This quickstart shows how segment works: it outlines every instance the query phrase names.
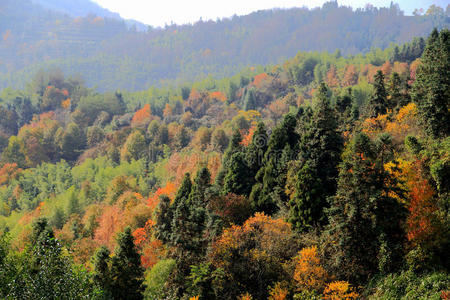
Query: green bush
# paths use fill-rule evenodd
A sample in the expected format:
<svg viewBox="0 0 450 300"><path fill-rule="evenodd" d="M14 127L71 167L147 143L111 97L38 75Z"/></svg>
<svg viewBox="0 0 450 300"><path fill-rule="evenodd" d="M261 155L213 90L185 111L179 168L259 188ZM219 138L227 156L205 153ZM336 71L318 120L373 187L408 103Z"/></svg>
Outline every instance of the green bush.
<svg viewBox="0 0 450 300"><path fill-rule="evenodd" d="M411 271L405 271L397 274L391 274L376 281L375 293L368 298L371 299L435 299L437 300L442 298L440 296L442 291L447 290L450 285L450 277L448 273L444 272L437 272L418 275Z"/></svg>
<svg viewBox="0 0 450 300"><path fill-rule="evenodd" d="M145 284L147 287L144 294L145 299L159 299L164 292L164 286L168 279L170 275L176 266L176 261L172 259L165 259L167 260L162 260L155 264L147 274L145 280Z"/></svg>

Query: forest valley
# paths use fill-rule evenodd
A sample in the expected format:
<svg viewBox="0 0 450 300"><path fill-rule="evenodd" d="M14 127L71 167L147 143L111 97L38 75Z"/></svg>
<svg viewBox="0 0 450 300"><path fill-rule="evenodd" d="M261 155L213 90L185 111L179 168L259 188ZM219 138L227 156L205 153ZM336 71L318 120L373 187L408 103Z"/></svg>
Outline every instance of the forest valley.
<svg viewBox="0 0 450 300"><path fill-rule="evenodd" d="M450 157L450 31L435 29L427 39L417 38L407 44L345 57L338 51L333 53L303 52L279 65L247 68L233 77L217 80L211 78L178 87L153 87L145 91L102 93L86 86L81 79L65 76L57 68L38 72L23 90L4 89L0 94L0 298L7 299L428 299L450 299L449 255Z"/></svg>

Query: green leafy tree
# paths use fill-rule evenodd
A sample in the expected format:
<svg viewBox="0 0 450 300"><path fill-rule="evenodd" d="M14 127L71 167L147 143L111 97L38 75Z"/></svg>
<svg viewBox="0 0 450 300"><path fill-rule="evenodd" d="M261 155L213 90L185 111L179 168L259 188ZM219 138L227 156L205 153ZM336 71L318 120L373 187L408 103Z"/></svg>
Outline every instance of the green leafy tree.
<svg viewBox="0 0 450 300"><path fill-rule="evenodd" d="M121 159L125 161L138 160L144 157L145 154L147 150L147 146L144 135L139 131L135 131L135 132L129 135L123 147L121 155Z"/></svg>
<svg viewBox="0 0 450 300"><path fill-rule="evenodd" d="M174 138L175 142L175 147L179 148L177 149L182 149L188 145L190 141L190 137L188 132L184 125L183 124L176 134Z"/></svg>
<svg viewBox="0 0 450 300"><path fill-rule="evenodd" d="M9 138L8 146L4 149L4 150L2 154L2 161L8 163L16 163L18 167L23 168L26 166L26 158L24 154L24 147L23 143L18 137L14 136L13 136Z"/></svg>
<svg viewBox="0 0 450 300"><path fill-rule="evenodd" d="M61 138L60 145L62 154L61 156L68 161L73 161L77 159L81 152L85 149L86 145L86 136L84 133L83 129L79 127L76 123L70 123L65 130Z"/></svg>
<svg viewBox="0 0 450 300"><path fill-rule="evenodd" d="M212 146L217 150L221 152L225 151L229 142L228 136L225 133L223 129L217 129L212 133L211 140Z"/></svg>
<svg viewBox="0 0 450 300"><path fill-rule="evenodd" d="M87 133L87 143L88 147L92 147L96 146L102 142L105 136L105 134L102 128L98 126L91 126L93 127L89 127Z"/></svg>
<svg viewBox="0 0 450 300"><path fill-rule="evenodd" d="M68 191L68 201L67 212L68 216L72 215L73 214L79 214L81 209L78 197L77 193L76 195L75 187L72 186Z"/></svg>

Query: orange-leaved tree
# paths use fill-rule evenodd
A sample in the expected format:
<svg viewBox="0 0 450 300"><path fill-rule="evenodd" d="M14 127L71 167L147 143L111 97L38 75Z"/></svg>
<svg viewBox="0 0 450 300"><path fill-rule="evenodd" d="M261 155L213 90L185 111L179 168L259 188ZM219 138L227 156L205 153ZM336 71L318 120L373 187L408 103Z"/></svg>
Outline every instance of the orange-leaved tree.
<svg viewBox="0 0 450 300"><path fill-rule="evenodd" d="M297 251L297 246L290 224L281 219L275 219L260 213L256 213L255 216L250 218L241 226L233 226L225 230L212 247L210 258L212 265L223 270L227 279L226 298L231 299L248 292L258 299L266 299L269 295L268 287L272 286L277 282L288 280L284 267L288 261L290 261Z"/></svg>
<svg viewBox="0 0 450 300"><path fill-rule="evenodd" d="M144 126L149 124L151 120L152 114L150 104L145 104L144 107L137 111L135 113L133 117L131 122L132 126Z"/></svg>
<svg viewBox="0 0 450 300"><path fill-rule="evenodd" d="M326 271L321 264L319 255L318 254L316 246L303 248L296 259L297 262L295 268L294 275L293 277L296 283L296 286L299 291L306 290L306 291L313 290L320 292L325 288L325 284L329 277Z"/></svg>

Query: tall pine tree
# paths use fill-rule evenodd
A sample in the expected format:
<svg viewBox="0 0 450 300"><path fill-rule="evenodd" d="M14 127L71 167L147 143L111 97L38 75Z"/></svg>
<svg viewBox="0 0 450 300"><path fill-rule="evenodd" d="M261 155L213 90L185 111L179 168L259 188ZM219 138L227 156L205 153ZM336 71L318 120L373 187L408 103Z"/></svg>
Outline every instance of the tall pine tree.
<svg viewBox="0 0 450 300"><path fill-rule="evenodd" d="M131 230L128 226L123 232L118 235L117 242L118 245L115 251L115 253L111 261L110 276L111 274L111 291L114 299L143 299L144 283L144 270L141 264L141 258L134 243L134 239L131 232Z"/></svg>
<svg viewBox="0 0 450 300"><path fill-rule="evenodd" d="M328 261L331 270L341 279L349 280L353 282L362 283L370 276L380 271L387 272L395 270L401 262L402 246L404 242L404 233L401 226L404 219L406 210L403 206L393 195L401 199L403 195L394 176L390 175L384 168L385 163L392 161L393 149L389 135L382 135L375 144L365 134L357 134L353 139L344 152L344 159L341 165L336 196L330 197L331 206L327 213L329 218L328 228L324 235L329 244L327 255L332 258Z"/></svg>
<svg viewBox="0 0 450 300"><path fill-rule="evenodd" d="M280 125L276 127L270 137L267 149L263 161L263 166L258 172L256 176L257 183L253 187L250 195L250 199L256 210L264 212L268 214L273 214L279 209L279 205L283 204L287 202L287 196L285 192L285 188L287 172L287 166L290 160L292 160L297 147L298 137L296 130L297 121L294 115L288 113Z"/></svg>
<svg viewBox="0 0 450 300"><path fill-rule="evenodd" d="M450 31L444 28L440 33L435 29L427 41L427 45L421 59L421 63L416 72L416 79L413 86L412 95L413 100L417 105L422 124L427 132L435 138L446 137L450 134L450 39Z"/></svg>
<svg viewBox="0 0 450 300"><path fill-rule="evenodd" d="M337 187L338 166L343 145L343 141L337 129L338 125L335 117L336 113L331 107L328 97L328 90L323 82L319 89L317 100L313 115L309 123L303 123L300 131L302 132L301 141L299 147L300 152L294 170L298 170L294 177L294 191L289 202L289 220L297 230L303 231L309 228L313 225L322 225L326 223L326 218L323 209L327 207L327 197L334 195Z"/></svg>
<svg viewBox="0 0 450 300"><path fill-rule="evenodd" d="M373 83L374 90L372 95L370 99L370 104L369 108L370 112L370 116L375 118L379 115L386 114L387 110L387 93L384 82L384 76L381 70L379 70L374 77L374 85Z"/></svg>

